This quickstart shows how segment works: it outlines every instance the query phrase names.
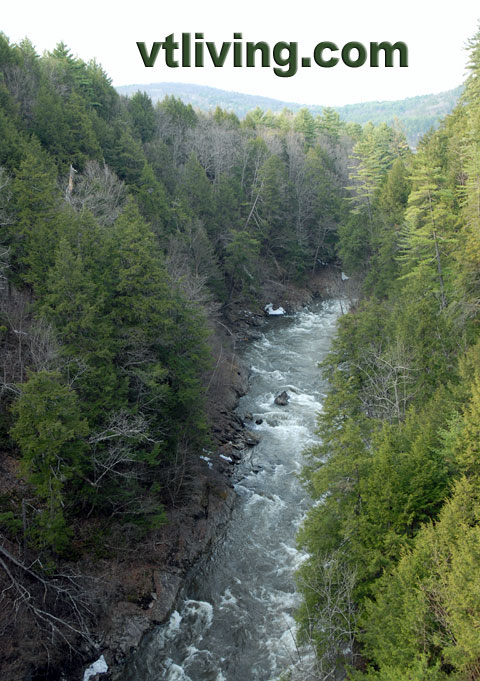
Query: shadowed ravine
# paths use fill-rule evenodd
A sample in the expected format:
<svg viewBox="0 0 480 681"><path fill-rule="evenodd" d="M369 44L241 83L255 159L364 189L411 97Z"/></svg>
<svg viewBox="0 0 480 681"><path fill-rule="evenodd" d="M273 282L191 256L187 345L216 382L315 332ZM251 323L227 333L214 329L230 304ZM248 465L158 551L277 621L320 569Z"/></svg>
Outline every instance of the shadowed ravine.
<svg viewBox="0 0 480 681"><path fill-rule="evenodd" d="M341 307L338 301L326 301L290 317L271 319L264 328L263 337L245 348L242 359L252 368L248 393L241 401L237 411L241 417L251 411L254 420L263 420L253 428L261 438L260 444L248 453L235 472L235 487L238 497L226 534L217 544L209 559L200 566L186 589L185 597L166 625L157 628L147 637L125 671L121 681L271 681L287 670L292 664L308 665L308 651L297 651L294 639L295 624L293 614L298 602L294 581L294 571L304 557L295 547L296 532L310 502L296 475L302 467L302 449L314 441L315 417L323 402L326 386L317 365L327 353ZM290 399L287 406L275 406L274 397L284 390L288 392Z"/></svg>

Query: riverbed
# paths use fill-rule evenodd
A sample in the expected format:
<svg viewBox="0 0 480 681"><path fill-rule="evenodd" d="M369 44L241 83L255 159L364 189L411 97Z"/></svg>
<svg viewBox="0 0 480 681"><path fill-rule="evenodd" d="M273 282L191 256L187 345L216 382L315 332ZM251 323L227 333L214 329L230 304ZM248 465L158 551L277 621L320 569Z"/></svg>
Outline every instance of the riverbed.
<svg viewBox="0 0 480 681"><path fill-rule="evenodd" d="M316 416L321 409L327 387L318 365L327 354L342 307L339 301L331 300L315 304L294 315L271 318L263 328L262 337L249 343L242 351L242 360L250 369L249 390L241 400L237 412L243 418L251 413L253 420L245 423L261 440L257 446L246 451L243 460L237 467L233 480L237 498L231 520L223 537L219 537L210 556L200 564L186 586L182 599L166 624L158 627L145 638L136 654L125 670L122 681L274 681L289 669L304 677L312 662L311 651L296 647L294 612L300 601L295 588L294 572L306 556L296 548L296 533L311 503L297 476L303 465L302 450L316 442L315 428ZM290 398L285 406L274 404L275 397L285 390ZM210 465L207 455L203 463Z"/></svg>

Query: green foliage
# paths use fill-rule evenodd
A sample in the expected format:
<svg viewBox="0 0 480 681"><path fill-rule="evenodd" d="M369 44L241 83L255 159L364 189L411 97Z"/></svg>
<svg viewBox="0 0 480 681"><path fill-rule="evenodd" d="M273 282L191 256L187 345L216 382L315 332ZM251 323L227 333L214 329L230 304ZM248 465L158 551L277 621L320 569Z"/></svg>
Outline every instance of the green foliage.
<svg viewBox="0 0 480 681"><path fill-rule="evenodd" d="M466 407L462 422L455 434L456 438L455 445L455 455L456 461L462 473L468 476L476 479L480 479L480 376L477 369L475 369L474 379L471 385L471 399Z"/></svg>
<svg viewBox="0 0 480 681"><path fill-rule="evenodd" d="M242 230L232 234L230 243L226 246L225 267L226 273L231 277L232 285L239 287L241 291L246 290L254 291L257 283L257 262L260 246L259 241L248 234L248 232Z"/></svg>
<svg viewBox="0 0 480 681"><path fill-rule="evenodd" d="M315 139L316 127L314 118L307 108L303 108L298 111L293 120L293 129L298 132L302 133L304 137L306 147L309 148L313 146Z"/></svg>
<svg viewBox="0 0 480 681"><path fill-rule="evenodd" d="M422 158L417 156L416 167L412 174L412 190L410 194L408 208L405 215L407 228L403 247L404 253L402 259L405 263L407 272L405 276L416 280L423 290L430 291L438 298L440 307L445 308L448 302L446 273L443 261L448 248L454 248L455 242L454 237L456 217L453 211L453 193L444 184L440 169L422 164Z"/></svg>
<svg viewBox="0 0 480 681"><path fill-rule="evenodd" d="M408 666L396 666L389 663L383 665L381 671L370 671L366 674L359 674L353 673L347 677L353 681L359 680L378 681L446 681L449 675L443 672L439 663L432 666L425 655L421 654L408 661Z"/></svg>
<svg viewBox="0 0 480 681"><path fill-rule="evenodd" d="M379 269L373 264L381 252L382 261L387 254L384 249L395 234L392 229L391 224L385 225L385 218L390 221L393 216L385 210L393 198L393 182L400 182L396 201L406 201L405 177L400 178L404 161L408 158L409 154L405 139L399 131L384 124L377 126L366 124L352 154L354 162L350 167L349 203L353 206L346 224L339 228L339 252L348 271L358 271L364 269L369 261L373 261L370 276ZM396 206L397 217L405 205ZM390 257L395 257L395 251Z"/></svg>
<svg viewBox="0 0 480 681"><path fill-rule="evenodd" d="M84 472L88 465L85 453L85 438L88 433L88 424L80 415L77 396L69 387L64 384L59 373L43 370L31 375L22 388L22 394L14 404L13 409L16 419L10 434L19 446L22 457L22 466L26 479L33 487L38 497L44 504L34 528L34 536L40 547L45 546L51 547L58 553L64 553L68 548L71 533L65 515L66 491L68 483Z"/></svg>
<svg viewBox="0 0 480 681"><path fill-rule="evenodd" d="M382 190L379 194L375 208L377 227L374 239L372 241L372 264L365 281L365 290L372 291L376 296L381 296L392 291L399 273L399 254L404 221L404 214L410 191L410 180L407 169L403 159L397 158L388 172ZM343 246L344 253L349 245L349 240L344 239ZM360 251L360 246L356 245L351 251ZM367 254L363 253L361 258L365 259Z"/></svg>
<svg viewBox="0 0 480 681"><path fill-rule="evenodd" d="M305 281L328 261L362 281L362 296L343 317L325 369L331 385L317 426L321 444L310 449L303 479L316 502L299 534L299 544L310 553L297 578L304 601L299 613L300 636L313 642L326 675L334 664L354 664L358 644L369 667L351 678L463 681L478 676L479 550L477 495L480 385L478 377L479 243L479 174L478 34L471 44L471 71L462 105L411 154L398 125L345 123L335 110L285 109L277 114L267 101L239 122L228 100L208 115L172 96L154 105L147 92L120 98L97 62L85 63L61 43L40 58L28 40L14 46L2 35L0 39L0 283L2 294L0 362L5 374L1 410L6 449L19 452L25 484L1 506L0 522L5 533L43 554L68 554L74 527L88 520L106 532L111 524L142 536L165 523L164 504L187 490L183 482L194 472L189 459L208 439L204 392L213 370L207 340L220 303L258 301L265 284ZM407 102L401 112L413 119ZM368 103L362 113L373 117Z"/></svg>
<svg viewBox="0 0 480 681"><path fill-rule="evenodd" d="M316 122L317 128L320 132L329 136L334 141L338 141L339 139L342 128L342 122L339 113L332 108L326 106L322 111L321 115L317 116Z"/></svg>
<svg viewBox="0 0 480 681"><path fill-rule="evenodd" d="M396 131L367 125L353 150L357 161L352 173L350 219L339 227L339 253L348 272L369 268L363 287L368 296L340 321L338 333L325 367L331 384L317 428L322 443L312 448L302 477L317 503L309 513L298 537L310 555L298 574L304 602L298 614L301 636L312 637L320 660L326 660L328 636L336 630L336 618L326 619L320 600L326 593L345 623L351 607L345 602L345 579L354 574L351 591L358 627L349 625L360 647L366 670L351 670L349 678L375 681L476 679L480 666L479 505L480 384L478 370L478 135L480 131L478 100L478 33L471 43L471 69L463 104L444 122L438 132L427 135L414 158L406 152ZM340 578L331 576L328 569L341 554ZM345 638L335 643L338 656L345 645Z"/></svg>
<svg viewBox="0 0 480 681"><path fill-rule="evenodd" d="M151 141L154 135L156 122L154 109L150 97L144 92L139 91L128 100L128 108L131 116L134 129L143 143Z"/></svg>
<svg viewBox="0 0 480 681"><path fill-rule="evenodd" d="M0 108L0 165L5 168L10 169L17 168L23 158L24 148L26 143L22 133L15 124L14 116L9 115L7 107L3 107L3 102Z"/></svg>
<svg viewBox="0 0 480 681"><path fill-rule="evenodd" d="M392 125L399 121L411 146L416 147L420 139L433 127L437 127L444 116L450 113L461 96L464 87L460 86L455 89L435 94L417 96L395 101L381 101L365 102L337 107L333 110L350 134L355 137L354 132L370 121L376 124L383 122ZM262 96L222 90L212 87L190 84L166 82L143 86L154 102L165 97L166 93L204 111L212 111L219 107L224 111L231 112L229 116L236 116L252 123L252 111L260 119L264 116L274 120L272 127L280 129L290 129L292 121L296 113L305 108L316 118L316 122L332 109L318 105L304 105L281 101ZM119 86L118 91L123 94L132 95L137 91L138 85Z"/></svg>
<svg viewBox="0 0 480 681"><path fill-rule="evenodd" d="M156 178L154 171L150 164L146 163L139 179L133 190L135 198L143 217L149 222L161 241L164 236L165 228L171 220L171 210L169 204L167 192L163 183Z"/></svg>
<svg viewBox="0 0 480 681"><path fill-rule="evenodd" d="M424 656L429 669L448 671L456 678L468 678L478 667L479 653L478 638L475 632L480 614L478 571L473 567L478 559L479 544L478 523L478 491L465 478L457 483L451 500L446 503L436 525L426 525L419 534L414 549L404 555L392 572L378 581L375 590L375 599L367 605L364 638L368 651L383 668L396 665L401 669L409 670L413 662Z"/></svg>
<svg viewBox="0 0 480 681"><path fill-rule="evenodd" d="M213 226L214 208L214 199L212 186L206 175L205 171L195 154L191 153L184 167L180 191L184 204L194 216L200 218L206 225L209 232Z"/></svg>
<svg viewBox="0 0 480 681"><path fill-rule="evenodd" d="M22 529L22 520L13 512L15 511L11 511L0 512L0 527L5 530L7 534L15 536L19 535Z"/></svg>
<svg viewBox="0 0 480 681"><path fill-rule="evenodd" d="M139 185L140 183L145 163L145 156L141 145L139 141L135 139L129 129L119 120L115 125L113 131L113 138L109 147L106 151L105 157L107 162L114 170L120 179L124 180L129 184Z"/></svg>
<svg viewBox="0 0 480 681"><path fill-rule="evenodd" d="M10 242L12 246L14 260L17 264L17 275L20 280L32 285L36 289L41 290L49 267L53 263L56 240L65 223L60 207L56 187L57 178L55 168L50 159L40 147L38 143L33 142L29 146L12 183L12 198L16 217L15 224L11 226Z"/></svg>

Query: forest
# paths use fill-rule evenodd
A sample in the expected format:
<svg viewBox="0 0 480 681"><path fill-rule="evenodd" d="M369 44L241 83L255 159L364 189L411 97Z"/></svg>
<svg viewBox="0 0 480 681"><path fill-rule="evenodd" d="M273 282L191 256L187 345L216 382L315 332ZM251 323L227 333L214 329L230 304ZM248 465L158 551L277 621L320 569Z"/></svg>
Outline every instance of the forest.
<svg viewBox="0 0 480 681"><path fill-rule="evenodd" d="M0 496L0 573L3 607L0 617L3 642L2 668L9 677L26 678L34 669L53 667L65 657L92 658L98 645L97 626L109 606L109 579L98 579L96 563L127 563L157 541L170 513L190 505L202 450L213 446L215 424L232 367L231 352L233 333L226 324L226 313L237 306L263 308L273 288L300 285L323 263L336 261L337 227L347 213L348 158L355 140L363 135L360 126L346 126L332 110L315 120L307 111L277 118L273 129L259 110L242 120L219 108L205 115L171 96L154 106L146 94L138 92L129 98L120 96L99 64L75 57L63 43L39 57L28 39L17 45L0 35L0 397L1 485ZM394 146L402 136L384 127L369 131Z"/></svg>
<svg viewBox="0 0 480 681"><path fill-rule="evenodd" d="M299 542L311 555L297 574L304 601L299 616L301 637L315 645L320 676L337 664L348 666L350 679L384 681L470 681L480 678L480 519L479 490L480 394L478 314L479 310L480 214L480 39L480 32L469 43L469 74L460 103L436 131L425 136L414 155L407 151L394 157L378 147L369 149L364 135L355 146L357 185L348 222L339 227L338 251L347 272L363 273L363 293L350 313L341 318L338 333L323 368L330 380L330 391L317 425L322 444L311 448L302 477L316 502L300 533Z"/></svg>
<svg viewBox="0 0 480 681"><path fill-rule="evenodd" d="M394 101L378 101L364 102L335 107L335 111L339 114L342 121L363 124L370 122L376 124L385 122L392 126L396 120L400 123L410 146L415 147L422 136L432 127L437 127L440 121L453 110L463 89L460 85L455 89L435 94L427 94ZM279 114L284 108L295 115L301 108L307 108L313 116L321 115L324 108L317 104L304 105L270 98L258 95L249 95L233 91L227 91L212 87L193 84L164 82L142 85L142 89L150 96L154 104L168 95L174 95L185 103L206 111L218 106L233 112L242 119L250 111L257 108ZM116 88L120 94L133 95L138 89L139 85L124 85Z"/></svg>
<svg viewBox="0 0 480 681"><path fill-rule="evenodd" d="M480 231L480 32L470 42L470 71L460 103L437 131L427 134L413 154L399 125L344 123L332 108L314 117L307 109L275 114L255 108L242 119L219 107L205 114L171 96L154 105L146 93L119 96L100 64L74 56L63 42L40 57L27 39L16 45L0 33L0 530L1 631L5 644L1 666L21 657L28 672L68 654L87 658L95 648L95 625L102 613L88 582L90 562L107 550L121 552L162 530L174 505L188 503L188 479L203 448L211 446L217 370L222 358L217 337L233 304L258 309L276 287L301 287L323 268L341 266L361 283L358 301L344 317L325 367L332 386L317 428L323 444L310 450L303 478L315 502L298 539L310 555L297 576L304 603L298 615L301 638L316 648L319 678L333 665L349 665L352 679L429 681L480 678L479 476L480 388L478 335Z"/></svg>

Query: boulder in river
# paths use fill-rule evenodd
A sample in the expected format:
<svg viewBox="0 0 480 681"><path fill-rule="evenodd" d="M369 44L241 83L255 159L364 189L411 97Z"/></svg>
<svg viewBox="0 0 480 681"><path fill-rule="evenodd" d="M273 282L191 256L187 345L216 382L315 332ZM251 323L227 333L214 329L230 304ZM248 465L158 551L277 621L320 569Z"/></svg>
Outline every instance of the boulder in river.
<svg viewBox="0 0 480 681"><path fill-rule="evenodd" d="M284 391L281 393L275 398L274 403L280 406L284 406L288 405L289 397L288 392Z"/></svg>

